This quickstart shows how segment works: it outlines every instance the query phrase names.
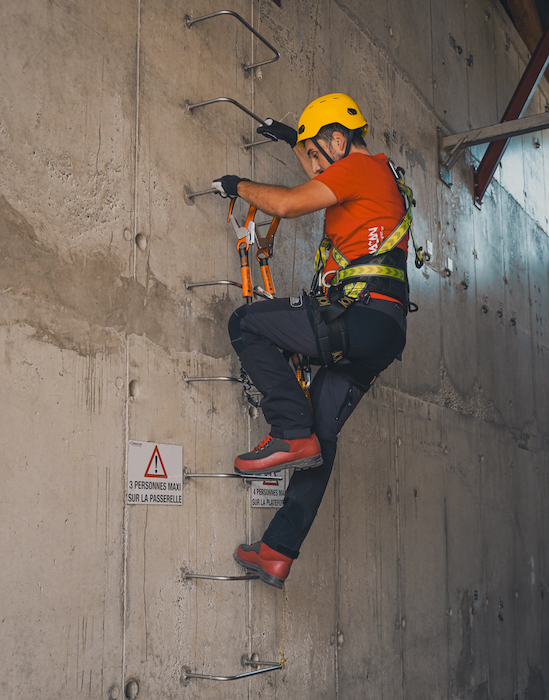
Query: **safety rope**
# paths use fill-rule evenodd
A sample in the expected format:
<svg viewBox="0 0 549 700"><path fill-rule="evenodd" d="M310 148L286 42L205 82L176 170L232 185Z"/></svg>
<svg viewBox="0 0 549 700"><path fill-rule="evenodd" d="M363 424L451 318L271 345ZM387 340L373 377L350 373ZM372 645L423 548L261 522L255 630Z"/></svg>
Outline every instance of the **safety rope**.
<svg viewBox="0 0 549 700"><path fill-rule="evenodd" d="M312 45L312 51L307 94L307 104L311 103L310 96L314 71L314 67L316 47L316 36L318 24L318 20L320 0L318 0L317 3ZM297 249L297 232L298 220L296 217L294 229L293 255L291 285L291 295L295 294L294 289L295 269ZM300 166L299 173L298 185L301 185L302 169Z"/></svg>
<svg viewBox="0 0 549 700"><path fill-rule="evenodd" d="M279 654L281 658L280 661L281 668L284 669L286 660L285 657L285 619L286 613L285 598L286 600L285 591L285 582L283 582L282 591L282 650Z"/></svg>

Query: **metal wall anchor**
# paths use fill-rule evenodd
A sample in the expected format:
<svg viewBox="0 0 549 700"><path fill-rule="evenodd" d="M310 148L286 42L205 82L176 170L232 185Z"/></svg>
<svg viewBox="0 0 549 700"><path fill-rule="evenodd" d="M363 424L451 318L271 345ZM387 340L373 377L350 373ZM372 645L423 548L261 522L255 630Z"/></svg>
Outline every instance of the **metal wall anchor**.
<svg viewBox="0 0 549 700"><path fill-rule="evenodd" d="M191 28L193 24L218 16L225 15L229 15L234 17L237 19L248 29L265 45L275 54L275 57L267 60L243 66L244 70L248 71L254 68L272 63L276 61L280 58L280 53L261 35L246 21L238 14L236 12L228 10L223 10L213 13L193 19L188 16L185 16L185 21L188 28Z"/></svg>

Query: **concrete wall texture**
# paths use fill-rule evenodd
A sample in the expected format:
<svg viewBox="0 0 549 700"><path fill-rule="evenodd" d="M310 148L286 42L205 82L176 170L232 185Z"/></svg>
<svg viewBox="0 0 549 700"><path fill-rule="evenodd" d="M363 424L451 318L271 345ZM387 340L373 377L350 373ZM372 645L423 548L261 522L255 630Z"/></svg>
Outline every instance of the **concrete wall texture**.
<svg viewBox="0 0 549 700"><path fill-rule="evenodd" d="M530 56L496 0L281 0L230 0L3 0L0 9L0 372L2 453L1 526L0 698L9 699L226 698L540 700L549 696L549 480L549 345L547 333L549 236L549 133L514 138L479 211L473 204L473 165L485 146L465 155L454 168L451 190L438 177L437 126L453 133L498 122ZM251 415L240 385L228 382L187 383L188 376L238 375L239 364L229 344L225 323L241 301L239 289L224 287L186 288L191 281L240 278L234 233L226 225L227 202L209 194L189 199L185 193L207 190L213 178L228 173L293 186L304 179L289 148L277 143L254 146L256 121L230 103L188 110L188 105L226 95L257 114L293 124L308 101L334 90L354 95L372 124L367 146L402 165L416 197L415 229L420 245L432 244L432 258L420 272L411 267L412 297L421 309L409 319L409 340L403 359L387 370L344 427L334 475L312 531L286 585L284 626L282 593L262 583L188 579L184 574L242 575L231 555L239 542L257 540L274 511L250 506L250 485L235 479L184 479L181 506L126 504L128 440L181 445L185 469L194 473L230 473L234 456L266 436L264 419ZM307 288L323 221L321 213L281 223L272 268L279 296ZM277 662L284 643L286 668L230 682L183 678L182 669L223 677L243 673L242 657ZM236 11L282 53L279 61L247 72L242 65L271 58L271 52L232 16L218 17L187 27L185 20L223 9ZM549 86L543 81L526 113L543 113L549 103Z"/></svg>

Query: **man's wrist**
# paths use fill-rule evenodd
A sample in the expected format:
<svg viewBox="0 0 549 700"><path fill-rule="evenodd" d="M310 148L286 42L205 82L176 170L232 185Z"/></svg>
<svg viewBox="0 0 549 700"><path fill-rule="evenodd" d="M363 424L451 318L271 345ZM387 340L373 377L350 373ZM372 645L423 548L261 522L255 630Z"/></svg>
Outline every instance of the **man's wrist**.
<svg viewBox="0 0 549 700"><path fill-rule="evenodd" d="M239 189L239 188L241 184L246 182L250 182L251 181L247 178L241 178L237 184L236 189L238 195L241 196Z"/></svg>

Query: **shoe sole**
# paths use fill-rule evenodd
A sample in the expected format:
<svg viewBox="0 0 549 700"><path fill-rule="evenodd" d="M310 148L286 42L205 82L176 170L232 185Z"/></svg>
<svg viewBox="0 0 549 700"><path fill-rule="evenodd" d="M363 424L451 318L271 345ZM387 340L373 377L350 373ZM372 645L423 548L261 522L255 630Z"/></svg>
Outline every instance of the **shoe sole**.
<svg viewBox="0 0 549 700"><path fill-rule="evenodd" d="M234 468L236 472L244 476L265 475L269 475L282 470L292 468L298 470L304 470L321 466L323 463L322 455L319 454L313 457L305 458L292 462L280 464L273 467L262 468L246 470L241 469L235 466Z"/></svg>
<svg viewBox="0 0 549 700"><path fill-rule="evenodd" d="M279 589L282 589L285 579L282 579L266 572L261 566L240 559L235 553L234 557L237 562L244 568L258 573L261 580L269 585L270 585Z"/></svg>

